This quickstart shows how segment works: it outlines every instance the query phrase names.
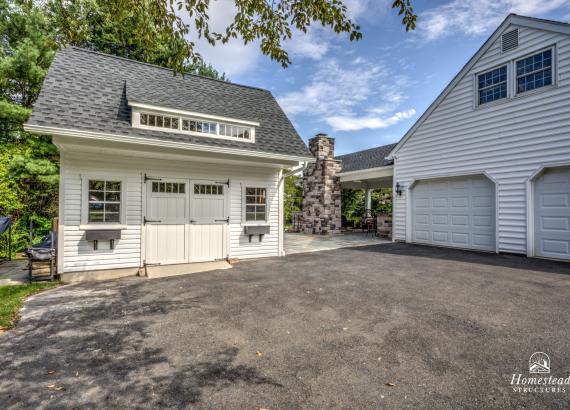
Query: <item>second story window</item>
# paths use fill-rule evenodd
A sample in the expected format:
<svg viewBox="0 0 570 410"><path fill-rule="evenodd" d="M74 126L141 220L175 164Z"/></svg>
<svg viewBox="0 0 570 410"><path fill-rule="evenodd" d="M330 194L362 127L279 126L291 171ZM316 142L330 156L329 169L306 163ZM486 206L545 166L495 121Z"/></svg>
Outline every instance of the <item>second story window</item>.
<svg viewBox="0 0 570 410"><path fill-rule="evenodd" d="M552 50L550 49L516 61L516 81L517 93L521 93L543 87L552 85Z"/></svg>
<svg viewBox="0 0 570 410"><path fill-rule="evenodd" d="M506 65L478 75L478 101L479 105L485 104L491 102L502 99L507 97L507 66Z"/></svg>

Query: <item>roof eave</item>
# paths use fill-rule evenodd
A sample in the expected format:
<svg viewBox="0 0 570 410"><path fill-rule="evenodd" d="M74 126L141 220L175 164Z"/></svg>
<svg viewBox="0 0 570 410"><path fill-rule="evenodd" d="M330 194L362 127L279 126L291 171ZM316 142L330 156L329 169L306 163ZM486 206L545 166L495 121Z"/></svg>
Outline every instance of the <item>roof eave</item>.
<svg viewBox="0 0 570 410"><path fill-rule="evenodd" d="M141 145L148 145L160 147L184 149L193 151L245 156L246 157L271 159L278 160L300 162L313 162L316 160L311 156L305 156L271 153L271 152L247 150L235 148L221 147L191 143L159 140L150 138L111 134L82 130L43 126L25 123L24 130L33 134L59 136L68 136L89 139L94 139L111 142L129 143Z"/></svg>

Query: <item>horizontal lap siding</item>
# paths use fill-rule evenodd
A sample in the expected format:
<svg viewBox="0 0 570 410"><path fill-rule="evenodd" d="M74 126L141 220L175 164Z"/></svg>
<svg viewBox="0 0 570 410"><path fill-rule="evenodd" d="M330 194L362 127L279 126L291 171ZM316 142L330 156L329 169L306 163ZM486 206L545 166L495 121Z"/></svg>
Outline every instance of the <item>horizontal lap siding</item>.
<svg viewBox="0 0 570 410"><path fill-rule="evenodd" d="M143 185L142 178L145 173L152 176L168 176L174 178L197 179L224 181L230 178L230 185L228 199L230 205L229 248L230 257L246 258L278 255L279 244L278 239L279 222L278 211L279 200L278 193L278 171L274 169L189 162L166 161L130 158L109 158L102 160L83 153L66 152L63 158L62 167L64 212L61 221L64 231L63 251L65 272L136 267L140 265L141 258L143 201ZM117 241L115 250L105 249L93 250L93 243L85 240L85 231L80 229L81 219L81 174L93 176L98 175L125 179L127 183L126 219L127 229L123 230L121 239ZM243 185L252 186L267 186L270 200L269 217L271 231L260 244L256 237L251 244L243 233L241 215L242 209L241 198Z"/></svg>
<svg viewBox="0 0 570 410"><path fill-rule="evenodd" d="M527 220L526 181L543 164L570 161L570 40L568 36L520 27L519 50L504 56L500 50L500 41L493 45L431 115L414 133L398 153L395 168L395 181L406 187L414 180L430 177L463 174L485 171L497 182L498 204L498 230L499 252L526 253L526 240ZM557 49L558 88L525 96L492 106L478 108L474 107L476 91L473 82L474 74L498 66L520 52L524 54L556 44ZM406 192L396 198L394 216L394 237L398 240L406 240Z"/></svg>

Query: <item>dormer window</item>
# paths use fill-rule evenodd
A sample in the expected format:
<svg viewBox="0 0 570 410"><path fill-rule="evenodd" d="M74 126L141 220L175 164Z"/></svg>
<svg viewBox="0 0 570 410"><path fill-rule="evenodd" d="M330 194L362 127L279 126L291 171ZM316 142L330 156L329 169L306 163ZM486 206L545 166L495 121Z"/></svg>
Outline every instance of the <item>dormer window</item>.
<svg viewBox="0 0 570 410"><path fill-rule="evenodd" d="M202 120L195 118L189 118L185 116L176 116L160 114L148 112L142 112L137 114L139 115L139 120L137 125L136 115L133 113L133 126L143 128L147 128L160 129L166 131L184 133L200 136L200 135L227 139L233 139L248 142L254 142L255 129L251 126L238 125L222 122L207 120Z"/></svg>

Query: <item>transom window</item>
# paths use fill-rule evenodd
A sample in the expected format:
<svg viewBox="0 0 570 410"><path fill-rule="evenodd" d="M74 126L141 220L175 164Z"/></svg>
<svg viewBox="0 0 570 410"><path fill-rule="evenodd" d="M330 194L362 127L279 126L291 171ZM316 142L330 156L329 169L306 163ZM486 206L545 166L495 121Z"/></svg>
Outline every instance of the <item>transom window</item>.
<svg viewBox="0 0 570 410"><path fill-rule="evenodd" d="M234 139L253 142L254 136L254 132L252 127L234 125L230 124L217 122L180 117L153 114L149 113L140 113L140 126L176 130L180 132L195 133Z"/></svg>
<svg viewBox="0 0 570 410"><path fill-rule="evenodd" d="M88 185L88 223L119 223L121 210L121 181L89 180Z"/></svg>
<svg viewBox="0 0 570 410"><path fill-rule="evenodd" d="M182 130L187 131L191 131L204 133L209 134L217 134L217 123L184 119L182 121Z"/></svg>
<svg viewBox="0 0 570 410"><path fill-rule="evenodd" d="M152 182L152 192L155 193L174 193L172 194L179 193L185 193L185 183L161 182Z"/></svg>
<svg viewBox="0 0 570 410"><path fill-rule="evenodd" d="M507 97L507 67L506 65L479 75L478 76L478 100L480 105L505 98Z"/></svg>
<svg viewBox="0 0 570 410"><path fill-rule="evenodd" d="M194 184L194 194L213 195L223 195L223 185L218 185L198 184Z"/></svg>
<svg viewBox="0 0 570 410"><path fill-rule="evenodd" d="M250 132L249 128L224 124L220 124L220 135L231 137L239 139L250 139Z"/></svg>
<svg viewBox="0 0 570 410"><path fill-rule="evenodd" d="M548 86L552 84L552 50L550 49L534 55L517 61L516 66L517 93L521 93L543 87Z"/></svg>
<svg viewBox="0 0 570 410"><path fill-rule="evenodd" d="M245 187L245 198L246 202L245 207L246 214L245 219L247 221L266 221L267 201L267 188L251 187Z"/></svg>
<svg viewBox="0 0 570 410"><path fill-rule="evenodd" d="M145 114L144 113L140 115L140 121L141 125L146 125L146 126L162 128L173 129L178 129L179 125L179 118L177 117L165 116L163 115Z"/></svg>

